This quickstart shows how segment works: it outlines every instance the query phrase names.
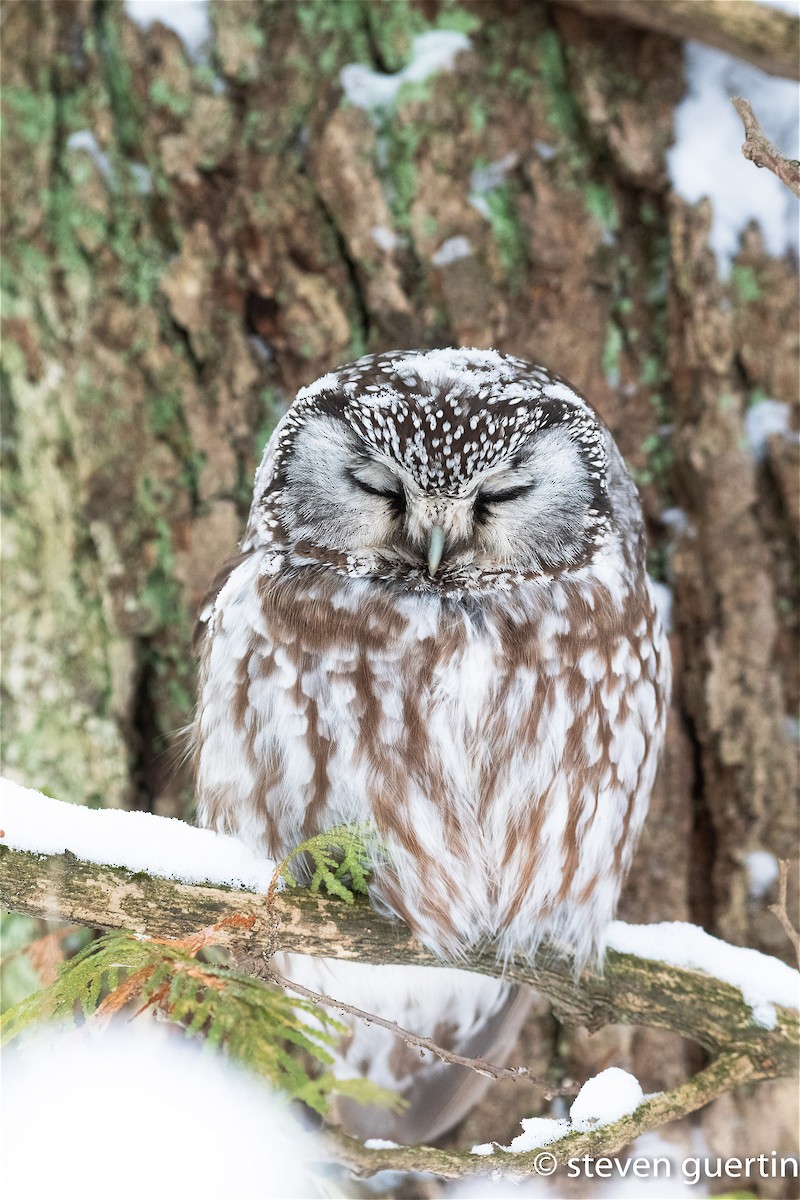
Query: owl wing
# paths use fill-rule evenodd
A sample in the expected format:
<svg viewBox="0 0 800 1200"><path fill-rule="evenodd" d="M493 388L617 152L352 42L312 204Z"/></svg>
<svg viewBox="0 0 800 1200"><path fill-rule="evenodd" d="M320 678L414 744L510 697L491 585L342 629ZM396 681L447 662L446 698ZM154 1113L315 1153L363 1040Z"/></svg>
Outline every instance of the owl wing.
<svg viewBox="0 0 800 1200"><path fill-rule="evenodd" d="M375 966L338 960L320 960L298 955L283 955L280 968L290 979L396 1022L401 1027L431 1038L437 1045L457 1055L503 1065L509 1060L536 993L498 979L453 969L406 966ZM465 1067L446 1063L405 1044L398 1036L383 1028L355 1020L335 1053L334 1073L343 1079L361 1075L401 1096L408 1105L400 1112L341 1098L336 1103L336 1115L347 1133L360 1139L379 1137L406 1144L432 1141L456 1125L481 1098L493 1080Z"/></svg>
<svg viewBox="0 0 800 1200"><path fill-rule="evenodd" d="M383 1137L403 1144L430 1143L454 1127L482 1099L493 1080L465 1067L421 1058L418 1050L397 1040L391 1057L398 1077L394 1087L409 1104L399 1114L342 1099L336 1107L345 1131L358 1138ZM451 1020L442 1022L432 1030L432 1036L437 1045L463 1057L480 1058L495 1065L507 1064L532 1005L535 994L529 989L506 984L499 1004L466 1037L457 1024L458 992L454 993L448 1006Z"/></svg>

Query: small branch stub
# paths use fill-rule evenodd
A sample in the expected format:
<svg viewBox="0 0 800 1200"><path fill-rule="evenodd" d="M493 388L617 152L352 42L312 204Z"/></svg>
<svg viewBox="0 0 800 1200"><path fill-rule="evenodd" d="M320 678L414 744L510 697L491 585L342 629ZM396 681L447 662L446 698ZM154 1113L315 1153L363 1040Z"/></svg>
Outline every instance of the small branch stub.
<svg viewBox="0 0 800 1200"><path fill-rule="evenodd" d="M734 97L732 102L743 123L746 137L741 150L745 157L760 168L766 168L776 175L796 195L800 199L800 161L787 158L776 149L765 135L748 101L740 97Z"/></svg>

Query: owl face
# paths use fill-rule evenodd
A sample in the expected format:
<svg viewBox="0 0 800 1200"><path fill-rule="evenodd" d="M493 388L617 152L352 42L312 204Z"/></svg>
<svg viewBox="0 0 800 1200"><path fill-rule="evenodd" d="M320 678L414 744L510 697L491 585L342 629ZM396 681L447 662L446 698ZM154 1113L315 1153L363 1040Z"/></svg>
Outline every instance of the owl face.
<svg viewBox="0 0 800 1200"><path fill-rule="evenodd" d="M591 408L565 383L545 370L496 353L464 350L370 356L327 376L301 392L271 441L256 483L255 515L266 540L337 566L359 564L361 574L374 572L445 588L451 580L489 573L550 574L590 562L608 532L610 509L607 487L609 435Z"/></svg>

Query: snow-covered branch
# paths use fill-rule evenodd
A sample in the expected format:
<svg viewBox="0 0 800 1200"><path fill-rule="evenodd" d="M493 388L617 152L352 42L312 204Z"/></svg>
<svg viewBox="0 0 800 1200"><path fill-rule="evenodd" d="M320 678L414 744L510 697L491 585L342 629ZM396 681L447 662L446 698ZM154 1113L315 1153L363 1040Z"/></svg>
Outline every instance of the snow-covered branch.
<svg viewBox="0 0 800 1200"><path fill-rule="evenodd" d="M254 917L251 930L233 926L220 932L220 938L248 969L267 975L268 962L277 949L378 963L441 965L398 924L377 916L363 899L351 904L301 890L266 896L271 870L236 841L174 821L142 814L88 810L7 784L0 795L0 906L40 917L54 917L86 925L158 937L181 937L237 913ZM563 1022L595 1029L610 1022L667 1028L700 1043L714 1058L706 1070L669 1093L645 1099L635 1110L594 1131L567 1127L546 1147L561 1161L587 1153L612 1152L640 1133L696 1109L741 1082L792 1074L798 1058L798 973L779 960L721 942L689 924L635 926L613 923L603 973L588 968L576 978L570 958L543 953L535 962L515 961L507 966L507 975L548 995ZM478 1155L456 1155L423 1147L373 1152L343 1137L336 1139L336 1154L356 1169L428 1169L444 1175L461 1175L487 1169ZM502 969L490 949L459 965L468 970L497 976ZM503 1155L503 1171L525 1175L527 1155Z"/></svg>

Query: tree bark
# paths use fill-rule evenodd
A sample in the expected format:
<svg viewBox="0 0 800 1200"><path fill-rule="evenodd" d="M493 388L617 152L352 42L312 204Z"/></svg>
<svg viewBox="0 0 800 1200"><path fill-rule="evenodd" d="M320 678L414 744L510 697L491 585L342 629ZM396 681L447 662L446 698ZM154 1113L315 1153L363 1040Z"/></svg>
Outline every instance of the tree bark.
<svg viewBox="0 0 800 1200"><path fill-rule="evenodd" d="M674 591L675 694L662 770L620 914L631 921L692 920L733 941L783 955L786 941L769 908L778 890L750 895L747 852L796 855L796 756L787 719L798 707L797 444L773 436L760 462L743 451L746 405L761 397L787 401L797 426L798 327L795 271L764 253L757 230L746 233L729 282L720 281L708 245L708 212L672 198L664 159L684 81L677 39L559 4L524 1L373 0L211 3L212 57L192 64L176 34L158 23L144 31L106 0L24 0L4 7L3 312L5 771L71 800L191 815L191 781L174 734L191 720L195 681L189 630L208 579L239 538L258 454L275 419L300 386L362 351L458 344L488 346L547 363L584 390L612 429L639 483L647 517L652 571ZM665 1032L616 1030L565 1039L553 1017L541 1011L525 1038L531 1062L547 1050L578 1075L611 1061L634 1071L650 1092L685 1078L691 1058L679 1038ZM471 47L446 71L400 92L395 109L379 121L345 102L338 73L350 61L393 72L407 62L412 37L440 23L468 29ZM491 1093L509 1138L520 1116L543 1111L541 1098L503 1081ZM748 1124L770 1149L786 1145L756 1111ZM468 239L467 256L444 262L437 252L454 236ZM793 1117L785 1096L773 1104L791 1132Z"/></svg>

